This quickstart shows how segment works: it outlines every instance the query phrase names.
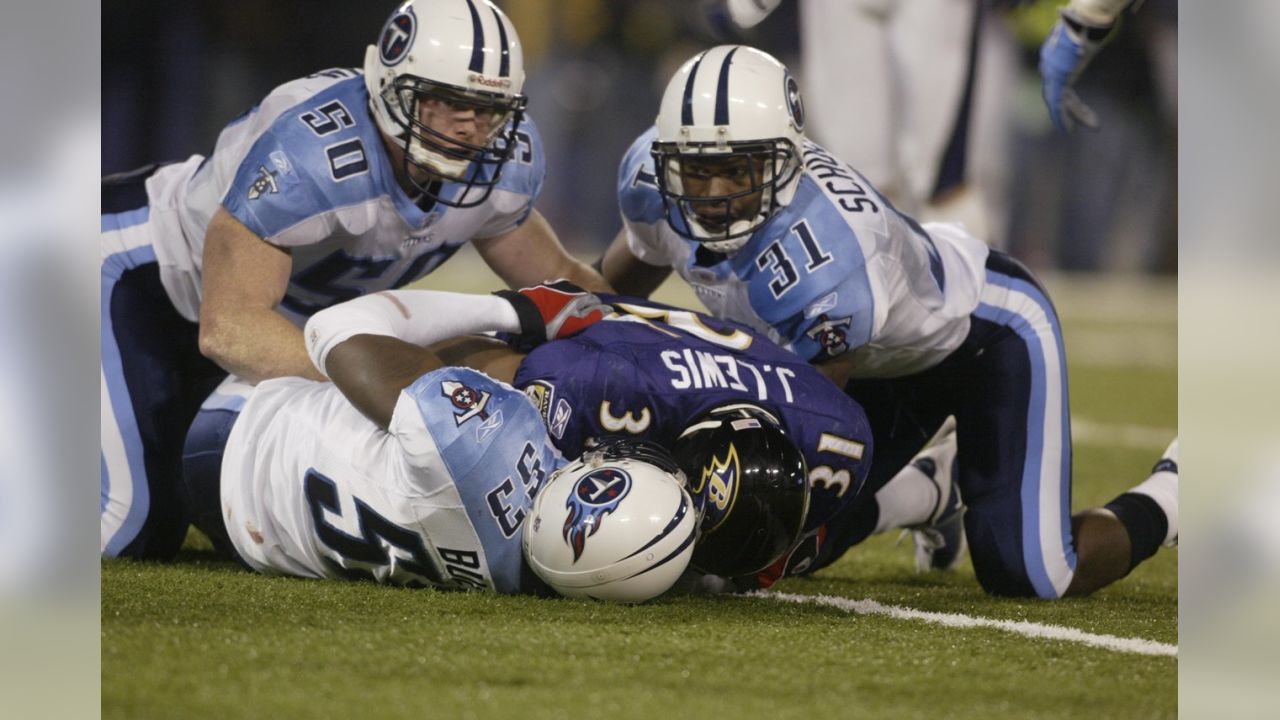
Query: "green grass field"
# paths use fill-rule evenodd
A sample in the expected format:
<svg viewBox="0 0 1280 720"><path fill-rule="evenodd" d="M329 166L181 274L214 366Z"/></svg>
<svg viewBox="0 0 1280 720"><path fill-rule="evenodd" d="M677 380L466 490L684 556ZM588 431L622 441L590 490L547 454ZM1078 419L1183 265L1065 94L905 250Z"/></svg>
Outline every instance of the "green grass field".
<svg viewBox="0 0 1280 720"><path fill-rule="evenodd" d="M102 713L104 718L608 718L932 718L1053 717L1130 718L1177 716L1177 657L1144 655L988 628L961 628L767 597L670 597L639 607L399 589L368 584L261 577L215 559L194 532L179 562L167 566L110 560L102 564ZM1103 503L1143 478L1177 426L1176 299L1172 284L1106 284L1063 280L1051 284L1065 323L1076 434L1074 508ZM1025 622L1177 645L1177 552L1165 549L1123 581L1087 599L1050 602L990 598L980 591L968 562L951 575L913 573L910 542L880 535L814 577L784 581L775 591L874 601L899 608ZM1109 290L1137 298L1128 304L1115 301Z"/></svg>

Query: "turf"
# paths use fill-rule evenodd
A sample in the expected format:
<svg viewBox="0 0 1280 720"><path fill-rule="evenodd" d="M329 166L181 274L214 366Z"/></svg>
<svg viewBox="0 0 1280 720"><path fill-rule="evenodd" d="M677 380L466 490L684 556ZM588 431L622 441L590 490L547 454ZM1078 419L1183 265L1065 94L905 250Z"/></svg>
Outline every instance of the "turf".
<svg viewBox="0 0 1280 720"><path fill-rule="evenodd" d="M711 718L1121 718L1174 717L1177 713L1177 658L1126 654L1079 644L1026 637L991 629L959 629L755 597L669 597L641 607L398 589L368 584L261 577L215 559L194 531L178 563L163 565L110 560L102 564L102 709L104 718L608 718L698 717ZM1177 644L1177 552L1164 549L1125 580L1089 598L1052 602L992 598L980 592L967 561L955 573L916 575L911 568L910 542L882 535L852 550L840 562L810 578L787 580L775 588L787 593L835 595L922 610L1033 622ZM1176 427L1176 367L1072 365L1072 412L1095 423L1137 425L1173 432ZM1106 501L1141 479L1162 448L1093 441L1075 446L1074 504L1077 509ZM1105 323L1072 314L1067 324L1068 348L1072 331Z"/></svg>

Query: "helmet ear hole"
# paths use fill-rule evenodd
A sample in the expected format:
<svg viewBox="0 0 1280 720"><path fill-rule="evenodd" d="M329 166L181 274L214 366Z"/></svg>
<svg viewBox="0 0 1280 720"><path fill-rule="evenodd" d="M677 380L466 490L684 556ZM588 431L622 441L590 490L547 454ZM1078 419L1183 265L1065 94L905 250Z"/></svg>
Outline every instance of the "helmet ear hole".
<svg viewBox="0 0 1280 720"><path fill-rule="evenodd" d="M757 406L737 405L712 410L691 424L676 442L672 452L690 480L691 489L702 512L701 535L691 562L701 572L729 577L754 574L777 562L799 540L807 513L809 498L806 463L800 451L781 429L776 418Z"/></svg>

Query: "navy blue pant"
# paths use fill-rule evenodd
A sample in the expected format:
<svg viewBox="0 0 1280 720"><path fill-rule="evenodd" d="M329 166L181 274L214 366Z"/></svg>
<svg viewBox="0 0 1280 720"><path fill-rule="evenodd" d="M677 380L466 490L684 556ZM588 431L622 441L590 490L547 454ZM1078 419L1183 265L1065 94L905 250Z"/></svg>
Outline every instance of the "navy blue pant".
<svg viewBox="0 0 1280 720"><path fill-rule="evenodd" d="M865 407L872 427L876 459L858 500L828 526L828 537L813 568L823 567L872 533L879 515L874 496L921 448L949 414L956 416L958 439L958 480L964 502L970 507L964 523L977 578L986 591L999 595L1061 597L1074 573L1075 555L1070 523L1071 454L1065 359L1059 322L1047 295L1025 266L994 250L987 263L987 285L965 341L938 366L903 378L851 381L845 389Z"/></svg>
<svg viewBox="0 0 1280 720"><path fill-rule="evenodd" d="M182 317L173 307L163 287L154 250L146 239L149 211L144 184L154 167L102 180L101 358L102 384L101 479L101 550L104 556L169 559L180 549L189 523L181 477L181 448L187 429L204 399L227 373L198 352L198 326Z"/></svg>
<svg viewBox="0 0 1280 720"><path fill-rule="evenodd" d="M201 409L189 429L183 449L182 466L192 524L209 538L217 551L225 557L240 559L230 541L223 517L220 496L220 483L222 459L228 438L239 413L238 409L205 407Z"/></svg>

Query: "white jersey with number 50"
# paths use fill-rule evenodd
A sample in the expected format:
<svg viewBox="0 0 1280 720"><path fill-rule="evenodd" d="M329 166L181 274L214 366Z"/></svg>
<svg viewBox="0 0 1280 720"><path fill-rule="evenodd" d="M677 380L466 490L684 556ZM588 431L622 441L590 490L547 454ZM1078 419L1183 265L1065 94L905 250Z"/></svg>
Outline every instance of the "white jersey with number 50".
<svg viewBox="0 0 1280 720"><path fill-rule="evenodd" d="M228 438L220 476L223 517L235 550L258 572L308 577L365 578L400 585L520 592L522 588L521 524L542 481L565 462L551 443L537 411L525 395L476 371L445 367L425 374L401 393L387 432L365 418L332 384L287 377L260 383L246 402Z"/></svg>

